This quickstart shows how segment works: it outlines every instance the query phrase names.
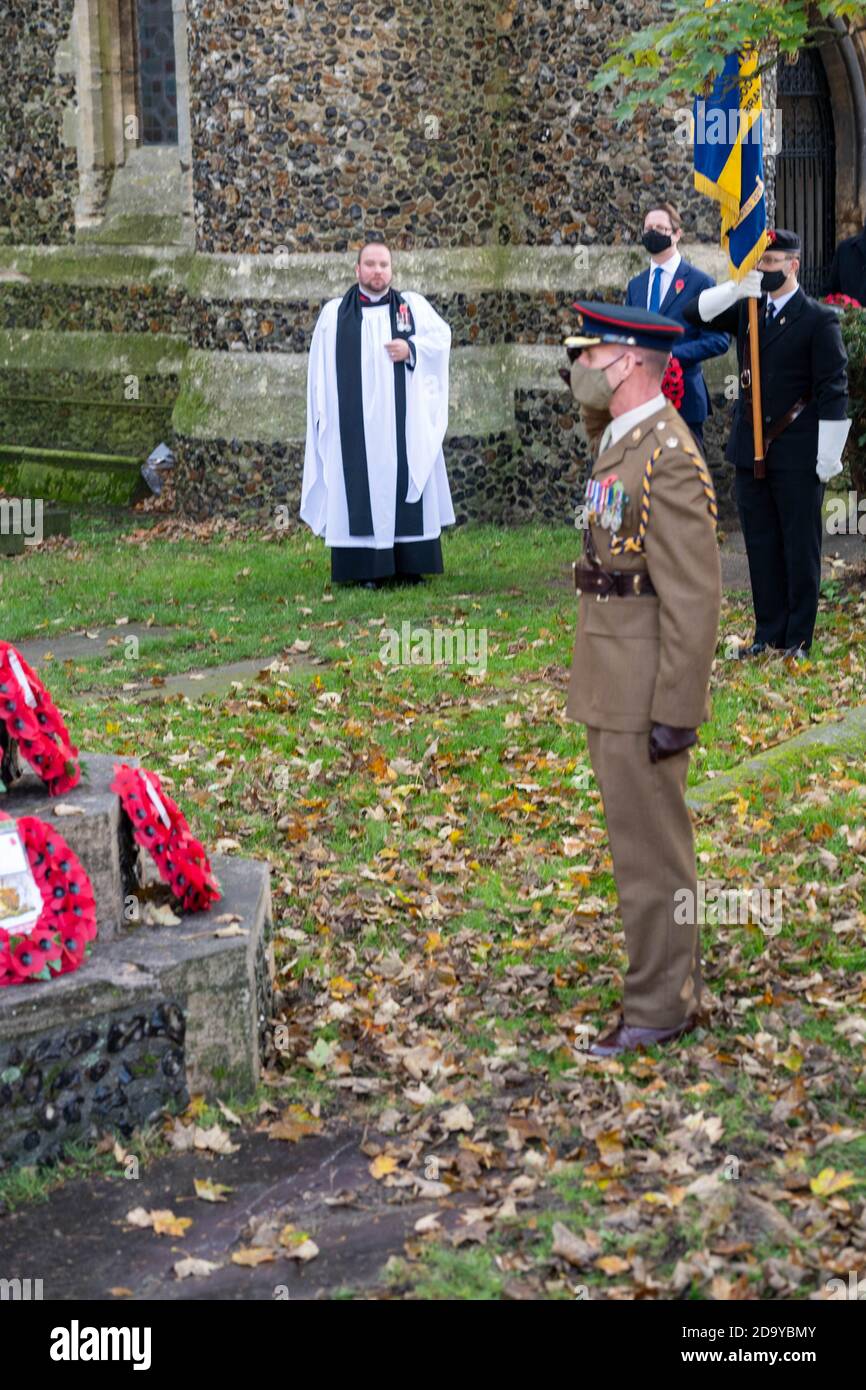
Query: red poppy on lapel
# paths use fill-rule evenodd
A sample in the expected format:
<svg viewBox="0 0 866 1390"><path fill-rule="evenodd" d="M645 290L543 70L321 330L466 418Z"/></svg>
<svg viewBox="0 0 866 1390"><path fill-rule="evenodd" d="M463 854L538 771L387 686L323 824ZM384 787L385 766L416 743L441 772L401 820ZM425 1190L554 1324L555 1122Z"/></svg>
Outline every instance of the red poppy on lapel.
<svg viewBox="0 0 866 1390"><path fill-rule="evenodd" d="M677 294L681 293L685 285L685 281L682 279L678 279L675 283L675 290Z"/></svg>

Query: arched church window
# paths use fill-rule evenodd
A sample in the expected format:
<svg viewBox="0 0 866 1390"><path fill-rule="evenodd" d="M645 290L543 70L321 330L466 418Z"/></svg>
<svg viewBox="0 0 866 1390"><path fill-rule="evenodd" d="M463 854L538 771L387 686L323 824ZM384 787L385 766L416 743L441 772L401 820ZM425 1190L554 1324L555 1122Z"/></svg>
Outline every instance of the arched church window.
<svg viewBox="0 0 866 1390"><path fill-rule="evenodd" d="M138 67L141 119L141 140L144 145L178 144L177 82L174 33L173 0L137 0L138 34Z"/></svg>

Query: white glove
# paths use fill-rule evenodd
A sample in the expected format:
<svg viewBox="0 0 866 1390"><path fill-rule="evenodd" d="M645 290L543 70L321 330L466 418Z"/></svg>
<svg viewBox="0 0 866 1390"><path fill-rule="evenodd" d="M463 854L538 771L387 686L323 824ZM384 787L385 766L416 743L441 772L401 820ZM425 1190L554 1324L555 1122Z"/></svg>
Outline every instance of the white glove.
<svg viewBox="0 0 866 1390"><path fill-rule="evenodd" d="M738 282L730 280L704 290L698 298L699 314L703 321L709 322L730 308L741 299L750 298L760 298L762 274L755 270L751 270Z"/></svg>
<svg viewBox="0 0 866 1390"><path fill-rule="evenodd" d="M842 471L841 458L852 422L849 418L842 420L819 420L818 453L816 471L820 480L824 483Z"/></svg>
<svg viewBox="0 0 866 1390"><path fill-rule="evenodd" d="M824 483L828 482L831 478L842 472L842 465L840 461L826 460L819 459L816 466L817 477Z"/></svg>

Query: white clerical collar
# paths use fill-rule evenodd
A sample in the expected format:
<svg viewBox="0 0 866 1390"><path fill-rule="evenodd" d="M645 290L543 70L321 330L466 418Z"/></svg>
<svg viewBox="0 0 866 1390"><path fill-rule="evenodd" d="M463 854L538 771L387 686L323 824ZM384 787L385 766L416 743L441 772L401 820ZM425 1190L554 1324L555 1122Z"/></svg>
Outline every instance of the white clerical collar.
<svg viewBox="0 0 866 1390"><path fill-rule="evenodd" d="M660 392L650 400L617 417L612 418L610 426L610 438L608 448L637 424L664 409L667 403L666 397Z"/></svg>
<svg viewBox="0 0 866 1390"><path fill-rule="evenodd" d="M680 254L677 250L668 261L660 264L650 258L650 276L656 268L661 268L663 275L673 276L679 267L682 259Z"/></svg>
<svg viewBox="0 0 866 1390"><path fill-rule="evenodd" d="M768 296L768 304L771 303L775 306L774 317L777 317L783 308L793 297L799 290L799 284L796 284L794 289L784 295L774 299Z"/></svg>
<svg viewBox="0 0 866 1390"><path fill-rule="evenodd" d="M390 288L381 293L377 294L373 294L365 290L361 290L361 293L371 302L377 303L390 294Z"/></svg>

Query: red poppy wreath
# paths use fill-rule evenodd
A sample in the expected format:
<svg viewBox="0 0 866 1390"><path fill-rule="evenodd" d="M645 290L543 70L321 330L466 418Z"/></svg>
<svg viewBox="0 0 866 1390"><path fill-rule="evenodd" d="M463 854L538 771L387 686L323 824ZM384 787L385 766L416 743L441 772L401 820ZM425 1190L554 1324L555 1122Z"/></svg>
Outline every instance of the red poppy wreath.
<svg viewBox="0 0 866 1390"><path fill-rule="evenodd" d="M856 308L861 309L864 307L859 300L843 293L831 293L824 297L823 302L829 305L845 309L850 308Z"/></svg>
<svg viewBox="0 0 866 1390"><path fill-rule="evenodd" d="M82 865L63 837L50 825L40 819L28 816L18 819L18 828L27 858L42 898L42 910L34 928L28 933L0 928L0 987L24 984L35 980L46 981L78 969L90 953L91 945L97 934L96 909L91 883ZM4 812L0 812L0 820L12 819Z"/></svg>
<svg viewBox="0 0 866 1390"><path fill-rule="evenodd" d="M120 798L124 810L131 821L136 842L150 853L163 881L167 883L185 911L207 911L221 896L203 846L192 834L182 811L163 789L158 774L116 763L112 789Z"/></svg>
<svg viewBox="0 0 866 1390"><path fill-rule="evenodd" d="M21 755L45 785L50 795L55 796L69 791L79 783L81 777L77 748L72 746L68 730L48 691L17 650L9 643L0 641L0 719L5 727L7 739L16 744Z"/></svg>

